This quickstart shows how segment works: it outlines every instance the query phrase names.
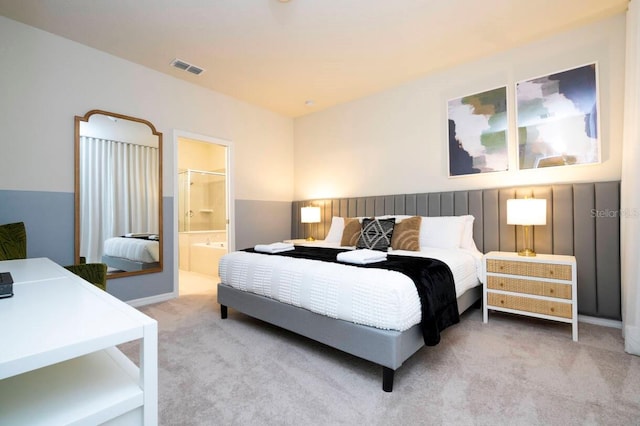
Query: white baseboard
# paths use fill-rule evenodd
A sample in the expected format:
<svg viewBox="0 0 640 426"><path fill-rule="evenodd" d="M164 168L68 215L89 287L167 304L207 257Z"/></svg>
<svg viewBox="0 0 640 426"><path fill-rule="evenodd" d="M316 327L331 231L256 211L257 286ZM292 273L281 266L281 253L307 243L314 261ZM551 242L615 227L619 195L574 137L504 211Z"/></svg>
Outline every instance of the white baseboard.
<svg viewBox="0 0 640 426"><path fill-rule="evenodd" d="M582 315L578 315L578 321L591 324L613 328L622 329L622 322L617 320L613 320L595 317Z"/></svg>
<svg viewBox="0 0 640 426"><path fill-rule="evenodd" d="M126 301L126 303L133 307L139 307L151 304L162 302L176 298L178 296L173 292L169 292L171 293L166 293L158 295L137 299Z"/></svg>

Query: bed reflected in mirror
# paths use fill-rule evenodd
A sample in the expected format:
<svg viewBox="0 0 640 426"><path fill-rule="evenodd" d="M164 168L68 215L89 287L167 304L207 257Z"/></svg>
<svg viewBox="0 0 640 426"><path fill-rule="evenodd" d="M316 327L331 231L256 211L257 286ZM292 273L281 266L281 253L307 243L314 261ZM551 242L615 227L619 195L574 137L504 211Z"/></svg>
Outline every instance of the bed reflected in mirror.
<svg viewBox="0 0 640 426"><path fill-rule="evenodd" d="M75 116L75 263L106 263L108 268L108 278L113 278L162 271L162 136L149 121L142 119L100 110L93 110L82 116Z"/></svg>

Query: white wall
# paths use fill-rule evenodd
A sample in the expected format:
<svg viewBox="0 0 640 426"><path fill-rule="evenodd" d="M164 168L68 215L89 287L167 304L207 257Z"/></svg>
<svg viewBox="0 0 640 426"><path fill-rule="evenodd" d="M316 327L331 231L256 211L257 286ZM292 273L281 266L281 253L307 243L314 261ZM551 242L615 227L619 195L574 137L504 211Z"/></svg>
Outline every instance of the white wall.
<svg viewBox="0 0 640 426"><path fill-rule="evenodd" d="M170 132L173 128L234 141L235 195L238 199L291 201L293 192L293 124L291 119L137 65L85 46L0 16L0 53L3 68L0 74L0 121L2 158L12 158L0 167L0 189L73 192L73 159L74 115L83 115L91 109L100 109L146 119L164 134L165 147L172 143ZM173 196L173 149L165 149L165 196Z"/></svg>
<svg viewBox="0 0 640 426"><path fill-rule="evenodd" d="M295 151L295 177L294 200L310 199L426 192L561 182L620 180L625 40L625 19L623 14L602 21L486 58L435 73L395 88L296 119L294 127ZM598 61L602 158L601 164L519 171L515 170L516 159L515 118L513 101L515 82ZM508 85L511 117L509 137L511 171L448 178L447 147L447 101L456 98L505 85Z"/></svg>

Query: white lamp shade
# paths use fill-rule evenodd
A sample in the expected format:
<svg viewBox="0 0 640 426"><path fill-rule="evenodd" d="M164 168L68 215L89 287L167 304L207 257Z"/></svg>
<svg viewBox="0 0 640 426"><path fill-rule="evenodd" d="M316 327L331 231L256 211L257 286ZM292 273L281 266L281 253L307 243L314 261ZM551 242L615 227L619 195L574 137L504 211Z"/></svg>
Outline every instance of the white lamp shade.
<svg viewBox="0 0 640 426"><path fill-rule="evenodd" d="M321 220L321 212L320 207L301 207L301 223L319 223Z"/></svg>
<svg viewBox="0 0 640 426"><path fill-rule="evenodd" d="M507 199L507 224L514 225L546 225L546 199L524 198L526 199Z"/></svg>

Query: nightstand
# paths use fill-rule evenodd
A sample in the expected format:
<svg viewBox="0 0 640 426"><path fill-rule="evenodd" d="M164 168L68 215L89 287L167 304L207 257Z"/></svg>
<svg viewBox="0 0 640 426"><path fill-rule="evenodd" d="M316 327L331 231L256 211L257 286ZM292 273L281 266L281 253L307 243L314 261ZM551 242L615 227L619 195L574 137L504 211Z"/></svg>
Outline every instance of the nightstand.
<svg viewBox="0 0 640 426"><path fill-rule="evenodd" d="M510 252L488 252L483 259L484 272L483 289L483 322L487 323L489 310L506 312L568 323L572 324L572 337L575 342L578 338L577 311L576 261L574 256L538 254L534 257L526 257Z"/></svg>
<svg viewBox="0 0 640 426"><path fill-rule="evenodd" d="M305 239L289 239L282 241L285 243L291 243L295 245L299 245L310 244L314 243L316 241L308 241Z"/></svg>

